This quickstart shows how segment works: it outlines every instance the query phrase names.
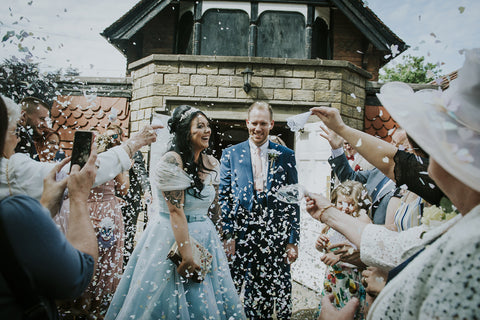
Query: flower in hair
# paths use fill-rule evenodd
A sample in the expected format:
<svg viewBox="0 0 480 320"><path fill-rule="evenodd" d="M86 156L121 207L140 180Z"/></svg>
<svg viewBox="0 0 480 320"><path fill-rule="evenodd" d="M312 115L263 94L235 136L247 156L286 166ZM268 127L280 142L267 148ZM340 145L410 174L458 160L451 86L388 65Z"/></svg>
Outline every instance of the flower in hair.
<svg viewBox="0 0 480 320"><path fill-rule="evenodd" d="M180 122L181 122L190 116L191 114L196 112L200 110L194 107L191 107L191 108L184 112L180 118Z"/></svg>

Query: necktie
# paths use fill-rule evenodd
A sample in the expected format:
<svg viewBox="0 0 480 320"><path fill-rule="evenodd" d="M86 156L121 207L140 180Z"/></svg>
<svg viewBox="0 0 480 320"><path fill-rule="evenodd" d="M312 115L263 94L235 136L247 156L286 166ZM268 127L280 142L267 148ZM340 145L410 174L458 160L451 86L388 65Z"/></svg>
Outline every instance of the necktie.
<svg viewBox="0 0 480 320"><path fill-rule="evenodd" d="M354 155L347 155L346 158L347 156L347 160L349 160L354 161L355 159L354 160Z"/></svg>
<svg viewBox="0 0 480 320"><path fill-rule="evenodd" d="M261 151L259 147L258 146L255 150L253 160L253 166L254 182L254 186L255 190L259 191L263 191L264 180L263 177L263 169L261 155Z"/></svg>

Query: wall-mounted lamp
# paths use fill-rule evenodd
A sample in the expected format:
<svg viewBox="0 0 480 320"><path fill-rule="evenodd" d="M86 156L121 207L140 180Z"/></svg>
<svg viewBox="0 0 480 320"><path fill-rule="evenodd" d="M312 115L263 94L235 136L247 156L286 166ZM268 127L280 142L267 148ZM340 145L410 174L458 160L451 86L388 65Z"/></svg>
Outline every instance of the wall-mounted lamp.
<svg viewBox="0 0 480 320"><path fill-rule="evenodd" d="M251 69L247 67L242 73L243 77L244 84L243 88L246 93L248 93L251 89L252 88L251 83L252 77L254 73Z"/></svg>

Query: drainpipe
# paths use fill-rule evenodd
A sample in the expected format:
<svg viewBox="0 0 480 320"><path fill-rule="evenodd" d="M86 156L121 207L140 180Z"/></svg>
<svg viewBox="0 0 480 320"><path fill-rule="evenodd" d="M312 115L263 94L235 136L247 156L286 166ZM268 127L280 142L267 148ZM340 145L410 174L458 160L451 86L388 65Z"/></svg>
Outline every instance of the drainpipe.
<svg viewBox="0 0 480 320"><path fill-rule="evenodd" d="M198 1L195 3L194 10L194 16L193 37L193 50L192 54L195 55L200 55L200 51L201 31L201 23L200 21L202 17L202 1Z"/></svg>
<svg viewBox="0 0 480 320"><path fill-rule="evenodd" d="M258 2L251 2L251 16L249 30L248 56L251 57L255 57L256 55L257 34L258 12Z"/></svg>
<svg viewBox="0 0 480 320"><path fill-rule="evenodd" d="M307 59L311 59L312 55L312 32L313 34L312 26L314 22L314 7L310 5L308 7L307 14L305 34L305 56Z"/></svg>

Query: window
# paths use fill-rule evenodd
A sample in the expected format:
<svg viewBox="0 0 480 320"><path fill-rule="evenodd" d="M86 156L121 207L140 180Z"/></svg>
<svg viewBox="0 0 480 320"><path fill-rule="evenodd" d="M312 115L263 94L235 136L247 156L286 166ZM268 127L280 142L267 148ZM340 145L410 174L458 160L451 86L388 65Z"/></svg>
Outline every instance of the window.
<svg viewBox="0 0 480 320"><path fill-rule="evenodd" d="M269 57L292 58L306 59L305 46L305 19L302 14L295 12L286 12L266 11L260 15L258 26L257 47L257 56L262 57Z"/></svg>
<svg viewBox="0 0 480 320"><path fill-rule="evenodd" d="M211 9L204 13L202 20L201 33L200 55L241 56L248 56L249 19L248 15L245 11L238 10Z"/></svg>

